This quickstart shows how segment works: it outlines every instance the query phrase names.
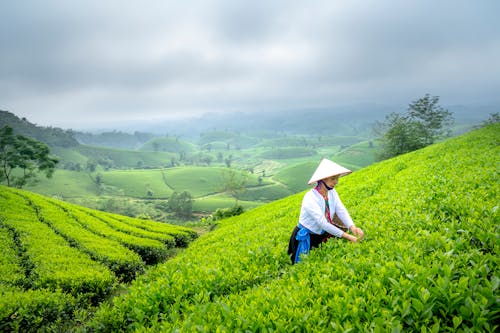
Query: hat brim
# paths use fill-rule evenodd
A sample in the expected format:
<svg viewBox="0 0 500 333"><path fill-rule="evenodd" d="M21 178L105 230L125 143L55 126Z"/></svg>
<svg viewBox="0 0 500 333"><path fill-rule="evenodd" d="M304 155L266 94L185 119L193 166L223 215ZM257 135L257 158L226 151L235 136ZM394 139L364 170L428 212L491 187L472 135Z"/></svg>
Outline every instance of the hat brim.
<svg viewBox="0 0 500 333"><path fill-rule="evenodd" d="M334 162L327 159L323 159L310 179L308 183L309 185L320 180L334 176L338 176L341 177L352 173L352 171Z"/></svg>

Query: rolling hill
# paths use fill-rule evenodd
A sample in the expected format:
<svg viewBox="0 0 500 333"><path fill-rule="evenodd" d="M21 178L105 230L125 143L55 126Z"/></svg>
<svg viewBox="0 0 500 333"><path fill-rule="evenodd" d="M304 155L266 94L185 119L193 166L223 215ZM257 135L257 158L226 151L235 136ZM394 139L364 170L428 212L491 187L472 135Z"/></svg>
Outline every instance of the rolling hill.
<svg viewBox="0 0 500 333"><path fill-rule="evenodd" d="M77 308L99 303L111 294L118 283L131 281L146 270L148 266L164 261L172 252L175 247L184 247L196 237L196 233L190 229L157 222L136 219L92 210L49 198L29 192L0 186L0 245L2 249L0 256L0 331L34 331L46 329L58 322L73 317Z"/></svg>
<svg viewBox="0 0 500 333"><path fill-rule="evenodd" d="M357 225L364 229L366 236L362 242L355 244L340 240L331 240L305 258L300 264L291 267L286 252L290 232L297 223L303 192L258 207L238 216L221 221L214 230L193 241L194 233L189 229L95 211L24 191L0 187L0 329L6 331L138 331L223 332L246 331L314 332L346 331L493 332L498 330L500 273L498 267L500 212L499 207L500 125L496 124L359 170L341 180L337 190ZM172 246L184 246L188 243L188 247L164 263ZM117 284L130 282L128 286L110 300L106 300Z"/></svg>
<svg viewBox="0 0 500 333"><path fill-rule="evenodd" d="M357 224L365 230L366 236L362 243L355 244L340 240L330 240L299 264L291 267L286 252L289 234L297 221L303 192L257 208L238 216L222 221L214 231L201 237L173 259L156 267L133 282L127 293L108 304L102 305L89 326L98 331L150 331L211 332L257 331L302 332L357 331L378 332L397 331L440 332L493 331L498 330L500 273L498 267L500 213L499 207L500 125L495 125L359 170L341 180L337 190Z"/></svg>

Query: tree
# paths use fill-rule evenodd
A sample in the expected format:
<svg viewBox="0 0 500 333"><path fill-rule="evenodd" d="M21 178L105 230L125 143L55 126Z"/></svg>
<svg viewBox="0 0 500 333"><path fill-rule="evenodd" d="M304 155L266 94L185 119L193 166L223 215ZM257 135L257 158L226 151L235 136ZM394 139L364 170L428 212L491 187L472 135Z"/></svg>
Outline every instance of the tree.
<svg viewBox="0 0 500 333"><path fill-rule="evenodd" d="M223 179L223 187L222 191L229 193L235 199L237 204L238 200L237 196L240 192L244 190L247 183L248 178L247 174L239 173L232 169L228 169L223 171L222 177Z"/></svg>
<svg viewBox="0 0 500 333"><path fill-rule="evenodd" d="M438 105L439 97L426 94L424 97L409 104L408 111L406 114L391 113L387 115L383 123L378 123L374 129L376 133L381 136L382 150L378 157L380 159L386 159L425 147L434 143L438 140L450 135L449 127L452 125L453 121L452 113Z"/></svg>
<svg viewBox="0 0 500 333"><path fill-rule="evenodd" d="M90 159L88 159L86 164L86 168L85 169L90 173L92 173L96 171L97 167L98 164L96 160Z"/></svg>
<svg viewBox="0 0 500 333"><path fill-rule="evenodd" d="M15 186L19 188L25 185L30 181L36 181L37 172L43 172L48 179L53 175L58 159L49 155L50 153L49 147L44 143L30 138L19 135L15 135L12 128L8 126L4 126L0 131L0 181L5 183L9 186ZM19 173L13 173L14 170L19 170Z"/></svg>
<svg viewBox="0 0 500 333"><path fill-rule="evenodd" d="M228 168L232 167L231 166L232 160L232 154L231 154L225 159L225 163Z"/></svg>
<svg viewBox="0 0 500 333"><path fill-rule="evenodd" d="M494 124L496 124L500 122L500 114L497 112L493 113L490 113L490 115L488 119L482 123L480 127L483 127L488 126Z"/></svg>
<svg viewBox="0 0 500 333"><path fill-rule="evenodd" d="M445 109L439 105L439 97L427 94L422 98L409 104L409 115L410 119L417 123L422 127L421 130L422 139L425 146L432 144L441 138L449 136L451 132L449 129L453 122L452 113Z"/></svg>
<svg viewBox="0 0 500 333"><path fill-rule="evenodd" d="M176 192L172 193L168 201L168 205L169 209L175 213L178 217L185 218L190 218L192 214L192 208L193 200L192 196L189 192L185 191L181 193Z"/></svg>
<svg viewBox="0 0 500 333"><path fill-rule="evenodd" d="M217 155L217 162L222 163L223 159L223 154L220 152L218 152Z"/></svg>

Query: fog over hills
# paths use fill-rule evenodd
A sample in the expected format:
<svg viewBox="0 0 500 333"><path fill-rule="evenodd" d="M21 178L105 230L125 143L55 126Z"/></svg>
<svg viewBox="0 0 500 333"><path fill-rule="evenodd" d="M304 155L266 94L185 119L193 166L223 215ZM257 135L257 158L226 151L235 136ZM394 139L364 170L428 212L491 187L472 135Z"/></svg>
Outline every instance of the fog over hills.
<svg viewBox="0 0 500 333"><path fill-rule="evenodd" d="M254 136L264 136L269 134L359 136L369 139L374 137L372 130L374 124L384 121L385 117L392 112L401 113L406 112L408 106L367 104L360 104L348 106L325 108L309 108L255 112L234 112L230 113L220 112L206 113L200 116L180 116L174 119L148 119L146 115L140 120L134 122L117 120L113 122L102 123L98 118L90 127L76 128L64 128L57 133L67 136L70 132L82 143L87 143L81 138L98 134L118 132L141 136L140 141L144 142L155 136L173 136L192 141L198 140L201 134L212 131L223 131L247 134ZM460 134L488 119L491 114L500 111L500 103L491 105L441 105L452 113L455 120L455 134ZM43 125L36 125L29 119L21 119L11 111L3 111L0 115L0 126L9 125L16 130L24 128L20 133L40 139L40 135L32 134L45 131ZM54 132L57 128L49 127L50 131ZM94 138L93 143L100 138Z"/></svg>
<svg viewBox="0 0 500 333"><path fill-rule="evenodd" d="M94 133L116 130L132 133L136 131L152 133L159 135L178 135L186 138L199 136L200 133L213 130L219 130L249 132L269 131L296 134L332 134L332 130L338 135L354 135L369 129L378 121L383 121L387 115L393 112L400 113L406 112L408 106L365 104L327 108L296 109L261 112L206 113L200 116L181 117L169 120L150 120L145 117L142 121L109 123L103 124L96 123L93 127L84 130ZM471 106L463 105L442 106L452 112L457 125L476 125L488 118L490 114L500 111L500 105Z"/></svg>

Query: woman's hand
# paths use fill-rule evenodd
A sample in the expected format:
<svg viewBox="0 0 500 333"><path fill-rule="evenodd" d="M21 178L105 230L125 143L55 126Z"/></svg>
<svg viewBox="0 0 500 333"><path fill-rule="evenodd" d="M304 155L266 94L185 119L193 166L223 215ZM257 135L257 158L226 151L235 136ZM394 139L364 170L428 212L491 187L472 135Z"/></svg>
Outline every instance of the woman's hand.
<svg viewBox="0 0 500 333"><path fill-rule="evenodd" d="M356 237L349 234L345 232L344 232L342 236L344 238L345 238L350 241L355 243L358 241L358 237L357 239Z"/></svg>
<svg viewBox="0 0 500 333"><path fill-rule="evenodd" d="M364 235L364 233L362 229L354 226L352 227L350 228L352 229L350 229L352 233L358 236L360 240L363 239Z"/></svg>

